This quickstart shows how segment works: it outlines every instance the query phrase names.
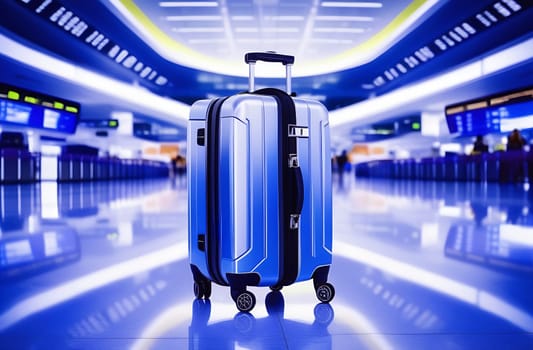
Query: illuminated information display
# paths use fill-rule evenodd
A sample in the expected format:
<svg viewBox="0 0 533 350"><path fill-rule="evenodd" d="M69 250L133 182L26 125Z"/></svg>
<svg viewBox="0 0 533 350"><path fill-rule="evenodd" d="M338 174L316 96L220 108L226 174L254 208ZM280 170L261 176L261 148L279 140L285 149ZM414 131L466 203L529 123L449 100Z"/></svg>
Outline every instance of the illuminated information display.
<svg viewBox="0 0 533 350"><path fill-rule="evenodd" d="M119 121L116 119L85 119L81 121L79 121L79 125L85 127L89 128L108 129L117 129L119 125Z"/></svg>
<svg viewBox="0 0 533 350"><path fill-rule="evenodd" d="M500 132L500 120L499 116L492 115L492 113L485 109L478 109L476 110L465 111L448 115L447 116L447 120L450 133L453 134L458 133L465 136L470 136L489 133Z"/></svg>
<svg viewBox="0 0 533 350"><path fill-rule="evenodd" d="M15 87L0 83L0 123L32 128L41 129L71 134L75 133L78 122L80 107L78 103L35 92Z"/></svg>
<svg viewBox="0 0 533 350"><path fill-rule="evenodd" d="M508 132L514 129L528 129L533 128L533 88L530 88L503 94L491 96L485 98L453 105L445 107L446 120L450 134L461 136L469 136Z"/></svg>

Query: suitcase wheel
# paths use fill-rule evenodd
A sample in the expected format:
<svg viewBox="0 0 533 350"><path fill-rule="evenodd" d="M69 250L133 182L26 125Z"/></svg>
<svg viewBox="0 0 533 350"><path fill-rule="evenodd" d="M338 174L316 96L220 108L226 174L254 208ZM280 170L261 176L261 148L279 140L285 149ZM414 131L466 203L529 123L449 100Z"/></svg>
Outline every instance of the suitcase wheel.
<svg viewBox="0 0 533 350"><path fill-rule="evenodd" d="M335 294L335 290L332 284L328 283L326 283L318 286L316 290L316 295L320 302L329 303L333 298Z"/></svg>
<svg viewBox="0 0 533 350"><path fill-rule="evenodd" d="M256 300L254 294L248 291L245 291L239 294L238 294L235 300L236 305L239 311L244 312L248 312L252 310L256 303Z"/></svg>
<svg viewBox="0 0 533 350"><path fill-rule="evenodd" d="M200 299L202 298L209 299L211 295L211 282L207 281L208 282L197 282L195 281L193 285L194 294L196 298Z"/></svg>

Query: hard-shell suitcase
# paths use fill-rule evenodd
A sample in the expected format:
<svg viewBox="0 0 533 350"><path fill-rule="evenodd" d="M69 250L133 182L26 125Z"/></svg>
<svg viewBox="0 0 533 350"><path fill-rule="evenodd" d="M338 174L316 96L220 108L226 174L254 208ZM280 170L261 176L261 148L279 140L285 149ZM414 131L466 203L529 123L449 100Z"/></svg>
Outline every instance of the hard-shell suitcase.
<svg viewBox="0 0 533 350"><path fill-rule="evenodd" d="M189 253L194 282L194 293L197 298L209 298L211 294L211 281L231 287L231 295L240 311L249 311L255 306L255 296L247 290L247 286L268 286L275 291L295 282L313 279L316 295L321 302L328 302L334 297L334 288L327 280L332 257L331 159L328 114L324 106L317 101L294 98L290 95L290 69L295 57L270 53L249 53L244 57L250 68L250 91L254 91L254 69L256 61L279 62L286 66L287 78L287 93L277 89L268 88L217 99L196 101L191 108L188 129L188 205Z"/></svg>

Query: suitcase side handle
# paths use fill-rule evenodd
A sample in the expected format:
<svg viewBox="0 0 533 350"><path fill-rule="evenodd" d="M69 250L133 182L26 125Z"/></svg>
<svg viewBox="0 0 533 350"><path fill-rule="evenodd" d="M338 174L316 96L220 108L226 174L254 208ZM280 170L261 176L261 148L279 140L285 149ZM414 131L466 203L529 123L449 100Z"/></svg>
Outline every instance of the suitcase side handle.
<svg viewBox="0 0 533 350"><path fill-rule="evenodd" d="M252 92L255 90L255 63L258 61L281 63L286 67L286 90L287 94L291 95L291 67L294 62L294 56L278 54L273 52L251 52L245 54L245 61L249 66L249 91Z"/></svg>

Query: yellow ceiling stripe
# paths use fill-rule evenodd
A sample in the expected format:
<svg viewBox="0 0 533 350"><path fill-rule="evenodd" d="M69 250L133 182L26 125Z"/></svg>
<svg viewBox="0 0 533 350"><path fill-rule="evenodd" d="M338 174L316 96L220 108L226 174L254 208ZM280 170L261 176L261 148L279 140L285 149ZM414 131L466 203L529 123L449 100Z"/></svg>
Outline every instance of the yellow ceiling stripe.
<svg viewBox="0 0 533 350"><path fill-rule="evenodd" d="M165 33L145 15L145 13L135 4L134 0L119 0L131 15L138 21L157 43L175 52L180 55L192 58L198 62L203 62L207 65L212 64L219 65L222 61L200 53L173 39ZM355 47L333 57L328 58L315 63L322 63L327 62L332 63L336 61L349 61L351 57L356 57L363 54L368 55L375 50L392 35L419 9L429 0L414 0L386 26L367 41ZM341 69L349 68L348 66Z"/></svg>
<svg viewBox="0 0 533 350"><path fill-rule="evenodd" d="M204 60L213 60L209 57L201 54L178 42L170 37L165 33L147 17L143 11L135 4L133 0L119 0L122 4L139 23L143 25L145 29L159 44L176 51L183 55L195 57L195 59Z"/></svg>

